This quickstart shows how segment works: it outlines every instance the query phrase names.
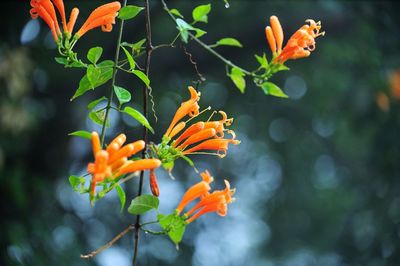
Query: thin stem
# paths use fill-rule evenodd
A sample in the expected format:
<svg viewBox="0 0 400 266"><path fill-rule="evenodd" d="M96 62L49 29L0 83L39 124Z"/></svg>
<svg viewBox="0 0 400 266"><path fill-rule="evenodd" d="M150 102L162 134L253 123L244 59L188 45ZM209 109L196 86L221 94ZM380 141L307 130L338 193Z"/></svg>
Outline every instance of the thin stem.
<svg viewBox="0 0 400 266"><path fill-rule="evenodd" d="M154 235L164 235L168 233L165 231L155 231L147 229L141 228L140 229L146 233L148 233Z"/></svg>
<svg viewBox="0 0 400 266"><path fill-rule="evenodd" d="M173 48L176 46L174 45L175 43L178 39L181 33L179 32L175 37L172 42L167 44L163 44L157 45L153 47L153 51L158 50L156 49L167 47Z"/></svg>
<svg viewBox="0 0 400 266"><path fill-rule="evenodd" d="M114 94L114 88L116 77L117 72L118 70L117 65L118 65L120 49L121 45L122 36L124 24L124 20L121 20L119 30L115 55L113 73L110 91L110 95L108 99L106 110L103 123L100 137L102 147L104 144L105 132L106 128L106 124L109 113L113 98ZM127 0L124 0L122 6L124 8L127 4Z"/></svg>
<svg viewBox="0 0 400 266"><path fill-rule="evenodd" d="M133 225L129 225L129 226L112 239L112 240L100 248L88 254L84 255L83 254L79 257L83 259L88 259L92 258L104 250L110 247L121 238L130 231L134 229L136 227Z"/></svg>
<svg viewBox="0 0 400 266"><path fill-rule="evenodd" d="M141 224L140 226L142 227L146 225L157 223L159 222L157 221L149 221L151 222L146 222Z"/></svg>
<svg viewBox="0 0 400 266"><path fill-rule="evenodd" d="M145 74L149 77L150 68L151 56L153 50L151 28L150 11L149 0L144 0L145 15L146 35L146 53L145 70ZM137 215L136 217L134 239L135 242L134 247L134 252L132 261L132 265L135 266L137 265L137 259L139 239L140 227L140 215ZM143 115L147 118L148 114L147 105L149 93L147 86L143 86ZM146 158L146 153L148 141L148 131L146 127L143 127L143 139L146 144L146 148L142 152L142 158ZM141 170L137 196L138 195L139 197L142 193L144 174L144 171Z"/></svg>
<svg viewBox="0 0 400 266"><path fill-rule="evenodd" d="M253 73L242 68L233 63L229 60L224 57L213 49L212 50L212 46L206 44L196 37L192 33L188 31L189 36L196 42L209 52L218 58L222 61L227 65L231 66L231 67L240 69L244 74L252 76L258 76ZM161 2L164 8L171 18L175 21L176 21L176 19L174 15L173 15L168 7L165 2L165 0L161 0Z"/></svg>

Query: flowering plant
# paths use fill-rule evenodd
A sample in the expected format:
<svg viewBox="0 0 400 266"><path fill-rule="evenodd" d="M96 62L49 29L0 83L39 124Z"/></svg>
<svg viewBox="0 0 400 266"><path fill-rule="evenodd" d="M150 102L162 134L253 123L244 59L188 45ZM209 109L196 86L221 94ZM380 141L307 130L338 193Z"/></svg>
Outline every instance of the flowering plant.
<svg viewBox="0 0 400 266"><path fill-rule="evenodd" d="M157 143L149 141L149 132L155 133L148 119L148 104L152 89L149 74L152 51L166 47L172 48L180 40L183 45L191 41L195 42L222 61L226 67L226 74L243 94L246 88L246 78L252 80L266 95L287 98L286 94L275 84L270 81L273 75L288 68L285 64L287 60L308 57L315 48L315 39L325 33L321 31L321 23L310 19L288 39L287 45L283 46L284 34L277 16L271 16L270 25L265 28L266 37L272 54L269 62L265 53L261 56L255 55L259 67L250 71L236 65L216 51L217 46L227 46L242 47L241 43L233 38L222 38L214 44L206 44L200 38L207 33L196 25L208 22L208 15L211 11L211 4L197 6L192 12L193 21L187 22L179 10L169 8L164 0L160 0L166 13L176 25L177 35L172 42L167 44L153 45L151 32L149 0L144 0L144 7L128 5L126 0L121 3L116 1L99 6L90 14L78 31L73 32L80 10L74 7L67 22L63 0L31 0L30 14L33 19L40 17L49 27L58 49L59 56L54 59L66 68L77 68L85 71L70 101L75 100L93 90L109 83L109 95L92 100L88 106L88 116L92 122L101 125L101 133L79 130L69 134L91 140L94 161L87 163L87 174L82 176L72 175L68 178L73 189L82 194L88 194L91 205L115 189L118 193L121 204L121 210L125 210L126 196L125 191L120 185L127 182L135 177L139 177L138 194L131 202L126 211L136 216L135 223L130 225L109 243L99 249L81 257L90 258L110 246L129 231L134 230L136 238L132 264L136 265L139 231L143 231L158 235L167 235L177 246L181 241L187 226L204 214L214 212L221 216L226 216L228 209L228 205L233 202L235 190L228 180L224 180L225 186L223 190L211 190L211 184L214 179L206 168L200 173L201 181L194 181L194 185L187 189L177 207L168 214L163 214L158 211L159 201L158 197L163 190L158 184L155 170L160 167L172 173L176 160L183 159L198 172L192 155L200 154L213 155L222 159L227 155L229 147L240 144L234 131L229 128L235 120L222 111L212 111L208 119L200 118L212 108L201 109L199 103L201 96L200 90L189 85L190 98L182 103L177 109L161 140ZM104 32L110 32L118 21L119 27L115 60L100 60L103 54L103 48L99 46L91 48L87 54L87 60L82 60L74 50L75 45L91 30L99 27ZM120 132L107 146L105 141L107 128L111 122L109 116L111 110L129 116L138 121L144 127L142 139L125 144L130 136ZM118 85L116 75L118 71L126 72L143 83L143 112L139 111L128 105L132 102L131 91ZM133 43L122 42L122 36L125 22L138 16L143 11L146 24L146 39ZM152 210L157 211L157 220L143 223L140 219L141 215ZM148 172L151 195L141 193L146 172ZM159 223L160 231L156 232L146 229L148 223ZM136 60L143 54L146 56L145 67L141 67ZM197 63L193 63L199 79L197 84L205 81L204 77L197 71ZM98 108L99 104L106 101L107 105L103 108ZM58 20L57 11L61 19L61 28ZM189 208L189 204L197 201L195 205ZM140 152L140 157L132 157ZM114 96L119 103L114 102Z"/></svg>

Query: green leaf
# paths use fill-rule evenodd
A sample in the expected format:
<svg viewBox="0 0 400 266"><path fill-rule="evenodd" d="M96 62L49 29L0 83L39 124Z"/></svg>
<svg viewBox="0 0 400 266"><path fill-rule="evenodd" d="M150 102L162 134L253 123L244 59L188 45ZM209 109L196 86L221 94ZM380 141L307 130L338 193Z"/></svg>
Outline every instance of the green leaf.
<svg viewBox="0 0 400 266"><path fill-rule="evenodd" d="M268 60L267 59L265 53L264 53L262 57L261 57L257 55L255 55L256 58L260 65L260 67L265 69L269 68Z"/></svg>
<svg viewBox="0 0 400 266"><path fill-rule="evenodd" d="M180 12L179 10L175 9L171 9L170 11L173 15L183 18L184 17Z"/></svg>
<svg viewBox="0 0 400 266"><path fill-rule="evenodd" d="M150 84L150 81L146 74L139 70L133 70L132 73L136 75L139 79L141 79L144 84L145 84L148 88Z"/></svg>
<svg viewBox="0 0 400 266"><path fill-rule="evenodd" d="M222 45L228 46L243 47L243 45L237 40L233 38L224 38L220 40L214 45L213 45L214 47Z"/></svg>
<svg viewBox="0 0 400 266"><path fill-rule="evenodd" d="M177 27L181 34L180 33L182 41L184 41L186 44L188 41L189 34L188 31L190 30L194 30L196 29L185 21L179 18L177 20L176 18Z"/></svg>
<svg viewBox="0 0 400 266"><path fill-rule="evenodd" d="M73 190L80 193L85 193L87 191L84 187L85 179L84 177L74 176L76 175L73 175L69 176L69 182Z"/></svg>
<svg viewBox="0 0 400 266"><path fill-rule="evenodd" d="M103 48L101 47L93 47L88 51L87 56L88 60L95 65L100 58L103 52Z"/></svg>
<svg viewBox="0 0 400 266"><path fill-rule="evenodd" d="M157 218L161 227L165 230L172 241L177 245L180 243L184 234L187 223L185 222L184 218L174 213L169 215L157 214Z"/></svg>
<svg viewBox="0 0 400 266"><path fill-rule="evenodd" d="M106 100L107 100L107 97L104 96L91 102L87 105L88 110L91 110L98 105L101 101Z"/></svg>
<svg viewBox="0 0 400 266"><path fill-rule="evenodd" d="M102 126L104 121L105 111L106 110L104 110L100 112L94 111L93 111L89 113L89 120L90 118L93 122ZM105 127L110 127L110 123L109 120L107 120L105 125L107 126Z"/></svg>
<svg viewBox="0 0 400 266"><path fill-rule="evenodd" d="M101 75L101 69L97 68L93 65L89 65L87 69L87 73L86 74L89 81L91 85L92 89L94 89L94 88L98 86L96 86L99 79Z"/></svg>
<svg viewBox="0 0 400 266"><path fill-rule="evenodd" d="M124 88L118 86L114 86L114 91L117 97L120 104L121 105L130 101L131 99L131 95L129 91Z"/></svg>
<svg viewBox="0 0 400 266"><path fill-rule="evenodd" d="M138 15L144 8L142 7L135 6L131 5L129 5L120 9L118 13L118 18L123 19L121 20L126 20L131 19Z"/></svg>
<svg viewBox="0 0 400 266"><path fill-rule="evenodd" d="M69 176L69 182L73 189L75 190L75 189L79 184L80 186L81 181L80 183L80 177L78 176L73 175Z"/></svg>
<svg viewBox="0 0 400 266"><path fill-rule="evenodd" d="M113 72L114 62L111 60L106 60L96 65L101 70L101 74L98 80L97 79L96 87L97 87L104 84L112 78Z"/></svg>
<svg viewBox="0 0 400 266"><path fill-rule="evenodd" d="M88 139L91 139L91 133L87 131L79 130L81 131L77 131L67 134L70 136L76 136Z"/></svg>
<svg viewBox="0 0 400 266"><path fill-rule="evenodd" d="M77 98L78 97L82 96L85 92L91 89L91 85L87 77L87 75L84 75L80 81L79 84L79 86L72 98L70 99L71 101Z"/></svg>
<svg viewBox="0 0 400 266"><path fill-rule="evenodd" d="M132 70L136 68L135 67L136 65L134 60L132 56L126 48L122 46L122 48L124 51L130 66L131 71Z"/></svg>
<svg viewBox="0 0 400 266"><path fill-rule="evenodd" d="M159 199L152 195L146 194L137 197L133 199L129 207L128 208L128 212L135 215L139 215L153 209L158 209L159 203Z"/></svg>
<svg viewBox="0 0 400 266"><path fill-rule="evenodd" d="M129 115L152 132L154 135L154 131L153 129L150 125L147 119L138 111L131 107L125 107L123 111L124 112Z"/></svg>
<svg viewBox="0 0 400 266"><path fill-rule="evenodd" d="M263 90L265 94L274 96L284 98L288 98L288 97L278 86L273 83L269 82L265 82L260 86L262 90Z"/></svg>
<svg viewBox="0 0 400 266"><path fill-rule="evenodd" d="M97 69L100 70L100 74L96 80L95 77L98 74L96 69L95 73L91 73L92 77L92 81L95 84L91 84L89 80L87 75L84 75L81 80L79 84L79 86L77 90L71 99L71 101L81 96L89 90L94 89L99 86L102 85L112 78L114 62L110 60L105 60L98 64L97 65Z"/></svg>
<svg viewBox="0 0 400 266"><path fill-rule="evenodd" d="M196 28L194 29L196 33L195 37L198 38L206 34L207 32L198 28Z"/></svg>
<svg viewBox="0 0 400 266"><path fill-rule="evenodd" d="M202 5L198 6L192 11L192 15L195 22L202 22L207 23L208 21L208 15L211 10L211 4L206 4L208 5Z"/></svg>
<svg viewBox="0 0 400 266"><path fill-rule="evenodd" d="M234 83L237 88L242 92L240 93L244 93L246 85L246 82L244 78L245 74L239 68L235 67L233 67L229 76Z"/></svg>
<svg viewBox="0 0 400 266"><path fill-rule="evenodd" d="M279 64L277 68L277 71L286 71L291 69L283 64Z"/></svg>
<svg viewBox="0 0 400 266"><path fill-rule="evenodd" d="M117 184L116 188L120 201L121 206L121 210L120 211L122 212L124 208L126 201L126 196L125 192L119 184Z"/></svg>
<svg viewBox="0 0 400 266"><path fill-rule="evenodd" d="M146 39L141 39L141 40L137 42L132 44L130 43L125 42L121 43L122 46L129 47L132 49L132 53L140 53L140 51L144 48L143 45L146 41Z"/></svg>
<svg viewBox="0 0 400 266"><path fill-rule="evenodd" d="M63 57L56 57L54 58L56 62L62 65L67 65L68 63L68 62L67 58Z"/></svg>

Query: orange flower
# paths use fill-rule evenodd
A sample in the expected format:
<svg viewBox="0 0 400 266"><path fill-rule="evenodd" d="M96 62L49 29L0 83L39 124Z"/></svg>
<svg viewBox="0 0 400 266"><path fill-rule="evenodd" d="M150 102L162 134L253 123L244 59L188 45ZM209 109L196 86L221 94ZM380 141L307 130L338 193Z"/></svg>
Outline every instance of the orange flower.
<svg viewBox="0 0 400 266"><path fill-rule="evenodd" d="M198 102L200 98L200 93L195 90L192 86L189 86L188 88L190 92L190 96L191 95L189 100L185 102L183 102L176 112L174 117L170 125L165 134L167 137L171 138L171 132L177 123L183 118L188 115L191 117L197 116L199 113L199 107Z"/></svg>
<svg viewBox="0 0 400 266"><path fill-rule="evenodd" d="M88 31L92 29L97 27L101 27L102 31L106 32L110 32L112 29L112 24L115 24L115 19L118 14L119 9L120 10L121 6L120 2L116 1L101 6L95 9L90 15L83 25L78 31L75 35L75 38L78 39L84 35Z"/></svg>
<svg viewBox="0 0 400 266"><path fill-rule="evenodd" d="M70 18L67 25L67 29L66 31L69 36L71 36L72 32L76 22L77 18L79 14L79 9L75 7L75 8L72 9L70 16Z"/></svg>
<svg viewBox="0 0 400 266"><path fill-rule="evenodd" d="M232 134L232 139L228 139L218 138L214 133L213 137L215 138L209 138L211 139L203 140L206 138L197 138L192 141L187 143L187 145L193 144L202 141L202 142L186 150L187 146L186 146L182 149L183 155L187 155L195 153L199 151L209 150L216 151L216 155L220 156L221 158L225 157L228 149L229 144L237 145L240 144L240 141L235 139L235 135L233 131L229 129L228 133ZM199 134L211 132L207 130L211 130L216 133L215 129L204 129L204 130L192 136L193 137L197 137Z"/></svg>
<svg viewBox="0 0 400 266"><path fill-rule="evenodd" d="M31 17L35 19L40 16L44 20L51 30L54 40L58 43L60 38L62 38L62 34L60 30L54 6L55 6L60 14L64 32L68 40L70 38L79 13L79 9L75 7L71 12L69 20L67 24L63 0L31 0L30 4L32 7L30 11ZM109 32L112 30L112 24L115 24L115 19L122 5L117 1L100 6L93 11L79 31L76 33L75 38L77 39L84 35L88 31L97 27L102 27L102 31Z"/></svg>
<svg viewBox="0 0 400 266"><path fill-rule="evenodd" d="M284 37L282 28L280 22L276 16L271 16L270 20L271 26L267 26L265 30L267 39L269 43L270 48L274 56L274 62L283 63L290 59L296 59L306 57L308 57L315 48L315 38L322 35L323 36L326 32L320 32L321 26L321 22L316 22L311 19L306 20L307 24L303 26L292 35L283 49L282 50L282 45Z"/></svg>
<svg viewBox="0 0 400 266"><path fill-rule="evenodd" d="M390 72L389 80L391 92L392 95L395 99L400 100L400 70L396 70L391 73Z"/></svg>
<svg viewBox="0 0 400 266"><path fill-rule="evenodd" d="M157 197L159 197L160 193L157 180L154 169L152 169L150 170L149 179L150 187L153 195Z"/></svg>
<svg viewBox="0 0 400 266"><path fill-rule="evenodd" d="M107 178L114 179L119 177L124 174L131 173L138 171L155 169L161 165L161 161L157 159L144 159L132 161L127 159L129 157L144 149L146 144L141 140L123 146L126 140L126 136L122 133L114 139L108 146L106 150L101 149L100 139L96 132L92 132L92 144L93 154L95 158L95 163L89 163L87 169L90 174L92 174L92 178L90 192L91 197L95 195L96 186L98 182L102 182Z"/></svg>
<svg viewBox="0 0 400 266"><path fill-rule="evenodd" d="M67 26L65 13L63 0L52 0L57 9L61 16L64 33L65 32L67 31Z"/></svg>
<svg viewBox="0 0 400 266"><path fill-rule="evenodd" d="M181 201L176 209L178 214L182 212L182 211L189 203L198 198L206 196L211 188L209 184L213 181L213 177L208 173L210 172L206 171L202 173L201 174L202 180L191 187L190 187L184 195Z"/></svg>
<svg viewBox="0 0 400 266"><path fill-rule="evenodd" d="M53 5L51 1L49 0L31 0L30 3L31 7L30 12L32 19L36 19L37 17L41 17L46 23L49 27L52 33L54 39L58 44L59 36L61 36L61 32L58 23L55 10Z"/></svg>
<svg viewBox="0 0 400 266"><path fill-rule="evenodd" d="M225 128L225 126L229 126L233 123L233 118L228 118L225 112L219 111L222 117L219 121L201 121L191 125L185 131L186 122L178 122L187 115L193 117L199 115L199 107L198 103L200 95L193 87L189 87L191 98L180 106L177 111L168 129L164 135L167 141L167 145L171 141L171 147L176 150L182 155L186 155L194 153L198 151L211 150L216 152L215 154L221 157L225 156L229 144L237 145L241 142L237 140L236 141L234 132ZM232 139L223 139L225 130L232 135ZM174 141L174 139L182 130L183 132Z"/></svg>
<svg viewBox="0 0 400 266"><path fill-rule="evenodd" d="M190 218L186 220L188 224L192 222L203 214L211 212L215 212L221 216L225 216L227 212L227 205L234 201L232 197L235 192L235 189L230 189L230 184L226 179L225 182L226 188L223 190L219 190L209 193L210 188L209 184L214 180L209 173L206 171L200 174L204 180L189 188L183 197L182 201L180 203L177 208L177 214L180 214L185 207L191 202L197 199L201 199L192 209L185 213L185 216Z"/></svg>

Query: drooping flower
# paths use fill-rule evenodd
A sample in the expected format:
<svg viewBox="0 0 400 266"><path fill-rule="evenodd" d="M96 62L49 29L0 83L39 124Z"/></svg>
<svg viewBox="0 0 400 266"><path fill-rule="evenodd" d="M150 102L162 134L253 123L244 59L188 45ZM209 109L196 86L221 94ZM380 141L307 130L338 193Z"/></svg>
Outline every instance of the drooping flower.
<svg viewBox="0 0 400 266"><path fill-rule="evenodd" d="M112 29L112 24L115 24L115 19L118 14L119 9L120 10L121 6L120 2L116 1L100 6L93 11L83 25L78 31L75 35L75 38L79 39L81 37L88 31L92 29L97 27L101 27L102 31L106 32L110 32Z"/></svg>
<svg viewBox="0 0 400 266"><path fill-rule="evenodd" d="M209 184L213 181L213 177L208 173L210 172L206 171L201 174L203 180L193 186L187 190L182 199L176 210L179 215L187 205L195 200L200 200L197 204L187 212L186 212L184 216L188 218L185 222L190 223L204 214L211 212L215 212L221 216L225 216L227 213L227 205L233 202L234 198L232 197L236 190L230 188L230 183L226 180L225 181L226 188L223 190L219 190L209 193L210 188Z"/></svg>
<svg viewBox="0 0 400 266"><path fill-rule="evenodd" d="M282 28L278 18L275 16L271 16L270 21L271 26L267 26L265 29L266 37L268 41L269 45L274 57L274 62L283 64L285 62L290 59L296 59L310 56L311 51L315 51L315 39L319 36L323 36L326 32L320 32L321 26L321 22L316 22L311 19L306 20L306 24L304 25L291 36L286 44L282 50L282 46L284 37Z"/></svg>
<svg viewBox="0 0 400 266"><path fill-rule="evenodd" d="M145 145L144 141L140 140L123 146L126 140L126 136L123 133L118 136L108 145L106 150L101 149L100 139L97 132L92 132L92 144L93 154L95 158L95 162L89 163L87 169L90 174L92 174L92 179L90 189L90 195L93 196L96 194L96 187L97 183L105 181L107 178L114 179L126 174L144 170L151 170L157 168L161 165L161 161L157 159L151 159L129 160L128 158L140 151L144 149Z"/></svg>
<svg viewBox="0 0 400 266"><path fill-rule="evenodd" d="M199 182L194 185L187 190L177 208L176 209L178 214L180 214L185 207L191 202L197 199L198 198L206 196L208 192L211 188L209 183L212 183L214 179L213 178L209 173L210 172L206 171L202 173L201 172L202 181Z"/></svg>
<svg viewBox="0 0 400 266"><path fill-rule="evenodd" d="M50 0L31 0L30 3L31 7L30 12L32 19L37 19L35 18L41 17L49 27L53 36L54 40L58 43L59 39L59 36L61 36L61 33L57 19L56 13L53 4Z"/></svg>

